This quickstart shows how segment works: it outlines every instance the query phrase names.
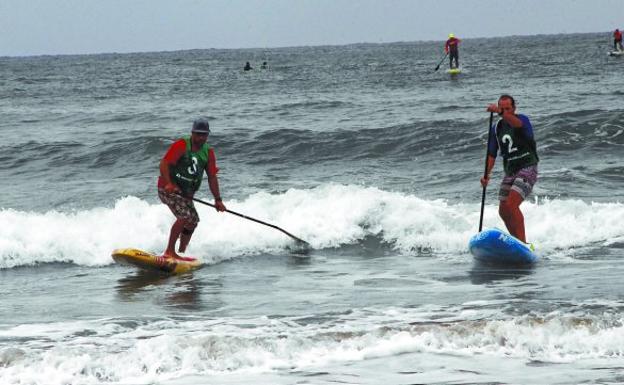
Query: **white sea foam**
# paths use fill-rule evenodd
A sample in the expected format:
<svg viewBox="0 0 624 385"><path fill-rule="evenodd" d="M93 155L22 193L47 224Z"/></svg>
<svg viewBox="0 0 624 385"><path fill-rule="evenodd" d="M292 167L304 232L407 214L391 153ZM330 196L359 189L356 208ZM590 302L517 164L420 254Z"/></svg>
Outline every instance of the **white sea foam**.
<svg viewBox="0 0 624 385"><path fill-rule="evenodd" d="M556 312L538 316L534 315L490 320L442 318L435 322L413 323L414 319L426 317L417 310L379 311L368 310L349 315L353 319L333 320L323 325L298 324L297 319L278 319L263 317L253 319L185 320L180 321L160 320L131 326L114 319L31 325L32 333L20 326L3 330L0 335L6 341L19 337L20 344L0 351L0 376L5 384L130 383L153 383L194 375L261 373L284 370L315 370L337 363L354 362L409 353L430 353L440 356L482 356L554 363L570 363L591 359L607 364L624 359L624 321L616 311L595 316L573 316Z"/></svg>
<svg viewBox="0 0 624 385"><path fill-rule="evenodd" d="M479 204L454 203L441 200L425 200L413 195L351 185L328 184L314 189L306 190L293 189L281 194L256 193L241 201L225 202L230 209L274 224L309 242L315 249L330 248L356 243L368 236L375 236L401 252L424 249L442 253L465 253L468 240L475 233L479 218ZM111 263L110 252L116 247L134 247L158 252L163 251L173 219L167 207L159 203L149 203L133 196L118 200L112 208L97 208L74 212L25 212L8 209L0 209L0 269L45 262L69 262L81 265L103 265ZM578 200L553 200L536 203L528 202L522 205L526 220L528 240L536 244L542 254L596 244L603 245L624 240L624 203L590 203ZM211 208L197 204L201 219L188 252L212 263L237 256L271 252L280 252L292 244L290 238L278 231L226 213L217 213ZM494 204L486 206L484 224L488 227L504 227Z"/></svg>

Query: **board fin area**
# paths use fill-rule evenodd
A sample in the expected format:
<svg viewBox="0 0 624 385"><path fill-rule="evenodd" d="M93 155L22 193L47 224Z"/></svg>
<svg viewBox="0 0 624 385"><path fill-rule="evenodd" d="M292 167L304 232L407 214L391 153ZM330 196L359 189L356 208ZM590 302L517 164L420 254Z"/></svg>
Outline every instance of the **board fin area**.
<svg viewBox="0 0 624 385"><path fill-rule="evenodd" d="M468 247L474 258L482 262L503 265L523 265L535 263L538 259L537 253L535 255L533 245L524 243L511 235L495 228L491 228L483 231L475 235L470 239Z"/></svg>
<svg viewBox="0 0 624 385"><path fill-rule="evenodd" d="M185 257L175 258L160 256L141 250L132 248L114 249L111 256L116 263L138 267L145 270L154 271L170 274L181 274L201 267L202 263L194 257Z"/></svg>

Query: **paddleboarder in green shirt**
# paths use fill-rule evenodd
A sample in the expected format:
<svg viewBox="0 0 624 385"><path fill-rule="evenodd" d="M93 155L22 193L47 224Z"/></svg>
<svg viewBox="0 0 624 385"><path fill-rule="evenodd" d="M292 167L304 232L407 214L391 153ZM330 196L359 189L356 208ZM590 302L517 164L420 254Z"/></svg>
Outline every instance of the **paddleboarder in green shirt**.
<svg viewBox="0 0 624 385"><path fill-rule="evenodd" d="M193 124L190 137L180 139L171 145L160 163L160 176L158 180L158 195L161 201L169 207L176 219L170 231L170 235L167 247L164 253L165 257L179 257L175 250L175 243L180 239L178 252L184 252L199 221L199 217L193 203L192 198L201 185L204 172L207 174L209 187L215 199L214 206L218 212L227 211L220 196L216 162L214 151L206 142L210 132L208 120L202 118L197 120Z"/></svg>

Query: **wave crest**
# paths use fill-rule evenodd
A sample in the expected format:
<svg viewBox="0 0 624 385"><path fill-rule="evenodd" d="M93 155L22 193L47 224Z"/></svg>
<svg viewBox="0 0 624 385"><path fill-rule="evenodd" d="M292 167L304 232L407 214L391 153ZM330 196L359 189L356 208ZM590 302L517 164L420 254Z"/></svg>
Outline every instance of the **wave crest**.
<svg viewBox="0 0 624 385"><path fill-rule="evenodd" d="M479 218L479 204L450 203L444 200L426 200L413 195L351 185L327 184L311 190L292 189L280 194L258 192L241 201L225 202L231 209L276 225L307 241L316 249L335 248L363 243L367 238L374 237L388 247L403 253L410 253L425 249L432 253L460 255L465 254L468 240L475 233ZM118 200L113 207L70 212L26 212L9 209L0 210L0 268L51 262L67 262L83 265L105 265L111 263L110 252L118 247L134 247L157 252L164 250L173 217L165 205L150 203L131 196ZM624 220L624 203L589 203L578 200L546 200L539 203L526 202L523 206L527 224L527 235L542 254L578 247L617 242L624 239L624 232L620 225ZM189 248L189 254L199 256L205 263L213 263L243 255L285 252L292 243L290 238L274 229L199 205L200 223ZM486 207L484 224L504 228L498 216L496 205Z"/></svg>

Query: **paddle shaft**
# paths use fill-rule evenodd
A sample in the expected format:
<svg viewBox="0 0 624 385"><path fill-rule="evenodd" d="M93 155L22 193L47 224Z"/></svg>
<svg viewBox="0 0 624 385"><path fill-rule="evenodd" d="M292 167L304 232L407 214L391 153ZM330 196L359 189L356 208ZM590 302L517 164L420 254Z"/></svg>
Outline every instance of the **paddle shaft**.
<svg viewBox="0 0 624 385"><path fill-rule="evenodd" d="M266 226L271 227L282 232L290 237L295 240L309 246L307 242L291 234L285 230L277 226L245 215L228 209L224 210L229 213L243 218L252 221ZM192 200L209 206L215 208L215 205L197 198L192 198Z"/></svg>
<svg viewBox="0 0 624 385"><path fill-rule="evenodd" d="M443 61L445 60L448 55L448 53L447 51L445 55L442 59L438 64L435 69L434 72L438 70Z"/></svg>
<svg viewBox="0 0 624 385"><path fill-rule="evenodd" d="M489 121L488 132L488 141L486 149L485 163L484 174L484 178L487 178L488 166L489 149L491 137L491 129L493 122L493 117L494 113L491 112ZM483 223L484 209L486 194L486 189L487 185L484 185L483 187L481 204L480 217L479 228L479 232L481 232Z"/></svg>

